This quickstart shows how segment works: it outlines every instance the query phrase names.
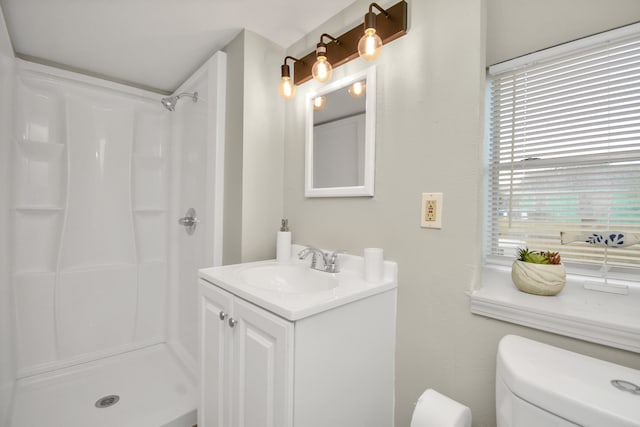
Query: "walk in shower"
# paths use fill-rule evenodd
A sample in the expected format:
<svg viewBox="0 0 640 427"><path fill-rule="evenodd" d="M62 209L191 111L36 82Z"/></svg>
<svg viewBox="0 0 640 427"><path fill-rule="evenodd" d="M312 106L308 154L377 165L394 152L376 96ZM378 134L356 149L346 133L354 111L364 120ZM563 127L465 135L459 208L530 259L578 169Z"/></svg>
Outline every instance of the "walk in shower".
<svg viewBox="0 0 640 427"><path fill-rule="evenodd" d="M191 427L196 422L197 382L197 268L221 264L223 148L226 54L218 52L175 92L199 95L172 102L170 108L164 108L159 94L16 59L12 67L12 98L10 142L12 149L9 228L11 233L11 295L13 303L12 365L15 379L6 427L69 427L82 426ZM191 207L198 221L191 235L179 221Z"/></svg>

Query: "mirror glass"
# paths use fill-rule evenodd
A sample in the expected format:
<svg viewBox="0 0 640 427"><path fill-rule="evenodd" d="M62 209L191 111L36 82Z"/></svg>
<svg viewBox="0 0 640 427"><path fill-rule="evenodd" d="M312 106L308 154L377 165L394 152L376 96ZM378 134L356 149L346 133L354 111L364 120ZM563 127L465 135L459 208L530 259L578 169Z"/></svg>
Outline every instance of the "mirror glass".
<svg viewBox="0 0 640 427"><path fill-rule="evenodd" d="M306 98L306 130L305 197L341 197L374 196L375 143L375 68L371 67L366 70L349 76L324 86L319 90L308 94Z"/></svg>

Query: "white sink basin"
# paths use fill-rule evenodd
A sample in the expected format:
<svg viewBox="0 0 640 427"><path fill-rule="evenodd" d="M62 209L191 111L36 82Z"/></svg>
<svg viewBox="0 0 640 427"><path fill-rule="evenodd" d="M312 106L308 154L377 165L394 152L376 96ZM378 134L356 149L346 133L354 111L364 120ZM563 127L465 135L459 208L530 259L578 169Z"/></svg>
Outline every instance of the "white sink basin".
<svg viewBox="0 0 640 427"><path fill-rule="evenodd" d="M363 257L342 253L339 258L340 266L340 273L328 273L311 269L309 259L299 260L293 256L289 262L277 262L273 260L259 261L214 267L199 270L199 275L202 280L209 282L224 290L270 311L288 320L294 321L370 296L395 289L397 285L397 266L395 262L384 261L384 280L379 283L371 283L364 280L363 267ZM297 253L305 247L298 245L292 245L292 253Z"/></svg>
<svg viewBox="0 0 640 427"><path fill-rule="evenodd" d="M338 285L338 279L332 274L313 270L306 266L298 265L274 264L248 266L238 271L239 278L250 286L269 291L287 294L297 294L321 292L333 289Z"/></svg>

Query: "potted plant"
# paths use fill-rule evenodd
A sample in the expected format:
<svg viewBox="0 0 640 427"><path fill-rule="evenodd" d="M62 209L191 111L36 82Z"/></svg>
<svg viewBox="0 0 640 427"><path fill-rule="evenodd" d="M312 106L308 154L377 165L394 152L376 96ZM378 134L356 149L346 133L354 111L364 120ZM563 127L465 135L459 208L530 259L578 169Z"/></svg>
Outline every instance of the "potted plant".
<svg viewBox="0 0 640 427"><path fill-rule="evenodd" d="M524 292L532 294L549 296L558 294L563 288L566 282L566 274L564 266L561 262L561 257L557 252L543 251L531 251L527 248L518 250L518 259L513 262L512 269L512 280L518 289Z"/></svg>

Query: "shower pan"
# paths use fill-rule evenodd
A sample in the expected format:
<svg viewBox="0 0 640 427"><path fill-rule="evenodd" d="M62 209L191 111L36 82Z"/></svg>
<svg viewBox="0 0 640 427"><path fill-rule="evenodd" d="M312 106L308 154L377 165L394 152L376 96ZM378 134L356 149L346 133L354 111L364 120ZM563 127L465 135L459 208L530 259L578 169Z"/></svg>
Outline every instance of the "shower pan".
<svg viewBox="0 0 640 427"><path fill-rule="evenodd" d="M197 384L197 306L197 268L221 263L223 133L214 126L224 122L225 53L217 53L180 87L177 95L161 100L168 112L159 105L157 94L16 59L14 134L13 292L15 303L16 383L8 427L51 426L78 427L82 426L191 427L196 422ZM177 221L189 206L198 211L198 228L188 235ZM175 108L177 100L186 95L194 101Z"/></svg>

